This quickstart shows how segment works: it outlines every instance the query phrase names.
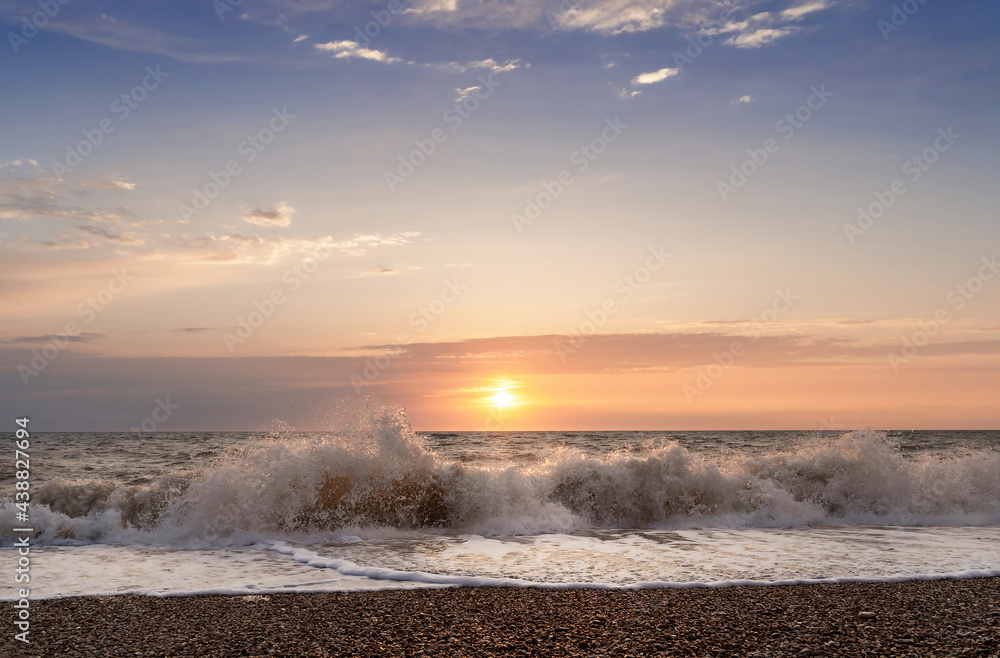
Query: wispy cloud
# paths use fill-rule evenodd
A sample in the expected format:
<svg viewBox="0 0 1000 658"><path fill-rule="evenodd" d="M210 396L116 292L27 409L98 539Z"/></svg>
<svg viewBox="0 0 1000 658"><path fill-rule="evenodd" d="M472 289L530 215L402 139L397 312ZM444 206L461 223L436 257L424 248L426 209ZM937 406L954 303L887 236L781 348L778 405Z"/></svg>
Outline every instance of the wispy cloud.
<svg viewBox="0 0 1000 658"><path fill-rule="evenodd" d="M766 4L760 0L751 0L743 3L725 2L706 2L702 0L602 0L590 3L576 2L557 13L546 12L545 17L552 27L567 30L580 30L612 35L634 32L643 32L669 26L682 28L689 31L720 34L731 30L719 30L720 16L730 16L736 9L751 10L756 6ZM756 25L747 25L725 42L736 47L747 48L760 46L792 33L796 29L785 25L802 19L808 15L832 6L833 1L814 0L803 3L794 4L774 13L766 12L756 14ZM729 27L741 25L735 22Z"/></svg>
<svg viewBox="0 0 1000 658"><path fill-rule="evenodd" d="M113 233L106 229L100 227L89 225L80 225L75 228L108 241L124 245L141 245L145 242L133 234L125 234Z"/></svg>
<svg viewBox="0 0 1000 658"><path fill-rule="evenodd" d="M357 59L370 60L388 64L402 64L457 73L479 70L494 73L503 73L515 70L523 66L531 66L521 64L519 59L512 59L499 63L494 59L490 58L462 63L455 61L440 63L419 63L394 56L390 56L387 52L363 46L353 41L345 40L314 44L314 48L319 51L329 53L336 59Z"/></svg>
<svg viewBox="0 0 1000 658"><path fill-rule="evenodd" d="M224 63L258 58L255 54L245 55L221 52L215 40L209 38L171 33L153 25L147 25L102 13L97 13L71 20L60 17L49 22L46 29L51 30L114 49L155 54L169 57L178 61L194 63Z"/></svg>
<svg viewBox="0 0 1000 658"><path fill-rule="evenodd" d="M84 239L79 237L64 234L45 240L38 242L38 244L53 250L82 250L92 248L99 244L97 241Z"/></svg>
<svg viewBox="0 0 1000 658"><path fill-rule="evenodd" d="M54 340L61 342L84 343L88 343L105 337L105 334L83 332L78 334L70 335L53 334L33 336L19 336L4 339L0 342L18 344L36 344L45 343Z"/></svg>
<svg viewBox="0 0 1000 658"><path fill-rule="evenodd" d="M105 205L102 201L110 202L110 197L134 191L136 185L118 177L70 182L49 175L31 160L16 160L5 163L0 169L0 218L24 221L40 219L60 219L80 221L116 223L136 219L138 214L126 207Z"/></svg>
<svg viewBox="0 0 1000 658"><path fill-rule="evenodd" d="M762 12L752 15L741 21L731 21L702 28L700 32L707 35L731 35L722 43L743 49L753 49L774 43L780 39L801 31L802 27L796 24L810 14L832 7L834 3L820 0L793 6L777 12Z"/></svg>
<svg viewBox="0 0 1000 658"><path fill-rule="evenodd" d="M471 70L483 70L495 73L502 73L512 71L521 68L520 59L507 60L502 64L491 58L488 59L464 63L452 62L441 64L425 64L422 66L441 69L459 73ZM526 64L522 66L530 66L530 64Z"/></svg>
<svg viewBox="0 0 1000 658"><path fill-rule="evenodd" d="M458 0L417 0L412 6L406 9L401 13L418 15L425 14L432 14L438 12L456 12L459 6Z"/></svg>
<svg viewBox="0 0 1000 658"><path fill-rule="evenodd" d="M782 333L761 336L754 340L735 332L721 331L709 333L659 333L595 335L588 340L587 347L565 362L557 357L557 346L573 338L561 335L511 336L436 343L415 343L403 347L406 358L398 361L399 368L417 372L433 371L446 362L450 371L464 370L478 372L489 365L501 365L527 372L544 373L587 372L594 373L667 371L690 368L712 362L712 354L724 351L737 339L753 345L741 359L741 367L753 367L884 364L886 350L897 344L892 341L864 341L835 337ZM950 340L926 348L926 356L996 355L997 340ZM362 346L362 350L378 352L401 347L391 344Z"/></svg>
<svg viewBox="0 0 1000 658"><path fill-rule="evenodd" d="M781 28L763 28L750 30L741 32L731 37L725 41L726 44L733 45L739 48L755 48L772 43L785 36L791 34L794 30L790 27L783 27Z"/></svg>
<svg viewBox="0 0 1000 658"><path fill-rule="evenodd" d="M294 212L294 208L284 202L279 202L275 207L268 209L250 209L246 210L243 216L243 220L249 223L264 226L269 226L288 227L291 223L291 216Z"/></svg>
<svg viewBox="0 0 1000 658"><path fill-rule="evenodd" d="M641 74L632 79L631 83L633 86L638 85L647 85L659 82L678 75L680 69L674 68L663 68L656 71Z"/></svg>
<svg viewBox="0 0 1000 658"><path fill-rule="evenodd" d="M390 57L386 52L375 49L366 48L353 41L344 40L342 41L334 41L318 44L314 44L314 48L321 51L332 53L334 58L343 59L354 59L354 58L371 60L389 64L404 61L396 57Z"/></svg>
<svg viewBox="0 0 1000 658"><path fill-rule="evenodd" d="M403 246L411 243L417 232L403 232L385 235L379 234L357 234L350 238L336 239L331 236L320 236L312 238L266 237L233 233L219 236L209 235L196 237L182 236L168 240L165 246L164 254L192 261L219 264L271 264L292 256L302 257L319 253L338 253L350 256L362 256L378 248Z"/></svg>
<svg viewBox="0 0 1000 658"><path fill-rule="evenodd" d="M784 10L780 13L781 17L788 19L797 19L814 12L829 8L834 3L820 0L819 1L809 2L793 7Z"/></svg>
<svg viewBox="0 0 1000 658"><path fill-rule="evenodd" d="M455 91L456 93L455 102L460 102L471 95L482 87L478 86L472 86L464 89L460 88L456 88Z"/></svg>

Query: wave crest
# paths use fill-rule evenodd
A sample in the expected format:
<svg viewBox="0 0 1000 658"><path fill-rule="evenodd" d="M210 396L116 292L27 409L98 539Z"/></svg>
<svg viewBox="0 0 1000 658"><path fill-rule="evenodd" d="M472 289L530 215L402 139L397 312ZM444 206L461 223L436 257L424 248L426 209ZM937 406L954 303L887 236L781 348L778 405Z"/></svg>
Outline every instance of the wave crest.
<svg viewBox="0 0 1000 658"><path fill-rule="evenodd" d="M564 532L585 528L704 527L774 527L813 524L975 524L1000 522L1000 452L974 451L948 458L930 455L908 458L881 431L852 431L832 440L817 440L771 454L732 456L717 462L672 442L639 452L618 452L599 458L564 449L531 466L476 466L441 459L410 429L403 410L380 407L347 431L318 440L284 437L229 452L194 474L165 476L149 487L118 487L106 483L53 481L42 485L33 500L33 516L41 541L112 541L140 535L155 541L190 539L210 541L243 535L278 536L353 528L430 529L488 534ZM9 529L15 513L10 501L0 509L0 522Z"/></svg>

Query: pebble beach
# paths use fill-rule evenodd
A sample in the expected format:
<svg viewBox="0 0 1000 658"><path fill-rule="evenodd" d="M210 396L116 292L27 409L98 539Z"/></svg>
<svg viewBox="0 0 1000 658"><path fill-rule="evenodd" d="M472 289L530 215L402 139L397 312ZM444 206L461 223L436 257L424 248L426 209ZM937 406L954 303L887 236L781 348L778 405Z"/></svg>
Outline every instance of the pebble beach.
<svg viewBox="0 0 1000 658"><path fill-rule="evenodd" d="M953 580L638 590L465 588L236 596L149 597L129 595L32 601L30 645L13 640L13 608L4 605L6 635L0 653L5 656L627 656L1000 656L1000 577Z"/></svg>

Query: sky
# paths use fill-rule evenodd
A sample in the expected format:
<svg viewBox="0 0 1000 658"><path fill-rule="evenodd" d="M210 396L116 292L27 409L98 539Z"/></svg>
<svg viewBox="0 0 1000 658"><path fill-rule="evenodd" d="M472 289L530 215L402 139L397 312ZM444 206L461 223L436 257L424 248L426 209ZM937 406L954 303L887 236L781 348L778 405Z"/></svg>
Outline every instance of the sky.
<svg viewBox="0 0 1000 658"><path fill-rule="evenodd" d="M327 429L344 409L382 403L402 406L419 430L1000 428L1000 121L1000 6L990 1L760 0L575 0L181 1L0 0L0 255L0 404L8 420L28 414L38 431Z"/></svg>

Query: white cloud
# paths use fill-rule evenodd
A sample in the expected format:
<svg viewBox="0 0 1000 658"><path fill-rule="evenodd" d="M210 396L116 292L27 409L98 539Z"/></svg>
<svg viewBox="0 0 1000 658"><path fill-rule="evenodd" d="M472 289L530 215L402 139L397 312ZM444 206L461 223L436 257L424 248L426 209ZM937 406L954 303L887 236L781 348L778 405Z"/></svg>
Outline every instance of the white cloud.
<svg viewBox="0 0 1000 658"><path fill-rule="evenodd" d="M412 22L427 23L438 27L455 28L530 28L538 25L545 20L544 13L548 5L555 4L548 0L507 0L503 2L484 2L480 0L412 0L409 8L402 13Z"/></svg>
<svg viewBox="0 0 1000 658"><path fill-rule="evenodd" d="M418 232L403 232L386 235L378 234L357 234L350 238L337 240L331 236L321 236L307 239L282 237L267 238L254 235L249 236L237 233L227 234L217 237L210 235L194 238L185 236L169 241L169 246L188 254L191 259L201 262L221 264L271 264L291 255L303 256L325 252L336 252L351 256L362 256L377 248L410 244Z"/></svg>
<svg viewBox="0 0 1000 658"><path fill-rule="evenodd" d="M752 102L754 99L749 95L743 95L732 104L744 104Z"/></svg>
<svg viewBox="0 0 1000 658"><path fill-rule="evenodd" d="M112 179L104 181L90 181L81 183L81 186L95 190L114 192L135 191L136 184L119 179Z"/></svg>
<svg viewBox="0 0 1000 658"><path fill-rule="evenodd" d="M482 87L478 86L473 86L464 89L458 88L455 89L457 96L456 94L455 102L460 102L471 95Z"/></svg>
<svg viewBox="0 0 1000 658"><path fill-rule="evenodd" d="M452 62L441 64L425 64L425 66L432 68L437 68L453 72L464 72L468 70L487 70L493 73L499 73L508 72L520 68L520 59L507 60L501 65L491 58L489 59L470 62L463 64L456 62ZM530 67L530 64L526 64L525 67Z"/></svg>
<svg viewBox="0 0 1000 658"><path fill-rule="evenodd" d="M732 45L738 48L748 49L770 44L782 37L786 36L794 32L796 28L788 27L782 28L763 28L741 33L727 39L724 43L728 45Z"/></svg>
<svg viewBox="0 0 1000 658"><path fill-rule="evenodd" d="M585 6L572 7L557 17L554 22L563 29L580 29L608 34L615 34L646 31L668 24L668 10L678 3L668 0L607 0Z"/></svg>
<svg viewBox="0 0 1000 658"><path fill-rule="evenodd" d="M421 22L447 28L504 28L560 30L579 30L610 35L647 31L667 26L678 27L690 32L718 34L730 31L721 29L723 23L730 23L735 14L744 14L753 7L773 3L762 0L510 0L503 2L484 2L480 0L415 0L413 7L403 12L411 22ZM754 30L773 29L779 32L751 35L736 34L728 43L740 47L756 47L790 33L781 29L808 15L832 6L835 0L783 0L786 8L767 15L769 23L754 26Z"/></svg>
<svg viewBox="0 0 1000 658"><path fill-rule="evenodd" d="M816 0L788 8L777 13L763 12L755 14L741 21L730 21L724 24L717 23L701 29L700 33L713 36L728 34L732 35L722 43L744 49L749 49L771 44L784 37L800 32L802 28L793 24L809 14L831 7L832 3L825 0Z"/></svg>
<svg viewBox="0 0 1000 658"><path fill-rule="evenodd" d="M307 39L308 39L308 35L298 35L292 42L293 44L298 43Z"/></svg>
<svg viewBox="0 0 1000 658"><path fill-rule="evenodd" d="M197 236L184 235L168 237L157 250L157 257L173 261L184 261L226 265L241 264L269 265L289 256L301 257L329 252L336 252L353 256L363 256L371 250L383 246L400 246L408 243L417 233L407 232L383 236L379 234L369 235L356 235L352 238L337 240L330 236L321 236L310 238L266 237L233 233L217 236L212 234Z"/></svg>
<svg viewBox="0 0 1000 658"><path fill-rule="evenodd" d="M332 52L335 58L356 58L367 59L387 63L393 63L402 61L401 59L389 56L383 51L363 47L354 41L345 40L313 45L316 49L326 52Z"/></svg>
<svg viewBox="0 0 1000 658"><path fill-rule="evenodd" d="M414 2L412 7L406 9L400 13L407 14L428 14L438 12L455 12L458 8L458 0L427 0L421 1Z"/></svg>
<svg viewBox="0 0 1000 658"><path fill-rule="evenodd" d="M30 164L31 166L35 167L39 167L37 161L30 159L26 159L22 160L18 159L18 160L7 161L0 163L0 169L9 168L17 168L24 167Z"/></svg>
<svg viewBox="0 0 1000 658"><path fill-rule="evenodd" d="M484 60L471 62L465 65L465 69L485 69L495 73L508 72L519 68L518 63L520 59L508 60L502 66L491 58Z"/></svg>
<svg viewBox="0 0 1000 658"><path fill-rule="evenodd" d="M797 19L810 13L828 8L832 4L821 0L800 5L796 7L792 7L781 12L781 17L788 19Z"/></svg>
<svg viewBox="0 0 1000 658"><path fill-rule="evenodd" d="M294 208L284 202L279 202L274 208L268 209L249 209L244 212L243 220L249 223L264 226L273 226L286 227L290 225L291 221L291 215L295 212Z"/></svg>
<svg viewBox="0 0 1000 658"><path fill-rule="evenodd" d="M325 52L332 52L334 57L340 59L366 59L390 64L397 63L404 63L408 65L416 65L414 61L405 61L401 58L390 56L384 51L363 47L356 42L344 40L313 45L317 50ZM419 66L460 73L471 70L484 70L494 73L503 73L512 71L522 66L519 59L506 60L502 65L493 59L487 59L463 63L456 62L419 64Z"/></svg>
<svg viewBox="0 0 1000 658"><path fill-rule="evenodd" d="M638 85L646 85L656 83L677 75L680 69L674 68L664 68L656 71L641 74L632 79L631 83L633 86Z"/></svg>

